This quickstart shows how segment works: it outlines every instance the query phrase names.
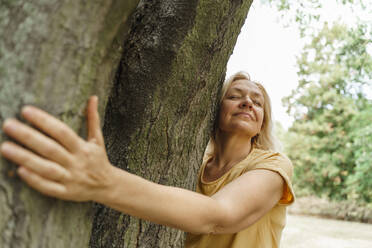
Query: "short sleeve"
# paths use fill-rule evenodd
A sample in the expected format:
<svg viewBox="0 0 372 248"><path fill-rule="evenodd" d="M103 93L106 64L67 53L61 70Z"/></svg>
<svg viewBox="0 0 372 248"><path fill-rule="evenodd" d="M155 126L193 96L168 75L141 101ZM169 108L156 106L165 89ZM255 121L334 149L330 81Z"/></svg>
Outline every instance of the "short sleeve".
<svg viewBox="0 0 372 248"><path fill-rule="evenodd" d="M293 166L290 160L285 156L279 153L274 153L272 154L250 168L250 170L259 169L263 169L270 170L276 172L283 178L285 183L282 196L278 203L278 204L283 205L289 205L293 203L295 199L295 195L293 189L291 181L293 173Z"/></svg>

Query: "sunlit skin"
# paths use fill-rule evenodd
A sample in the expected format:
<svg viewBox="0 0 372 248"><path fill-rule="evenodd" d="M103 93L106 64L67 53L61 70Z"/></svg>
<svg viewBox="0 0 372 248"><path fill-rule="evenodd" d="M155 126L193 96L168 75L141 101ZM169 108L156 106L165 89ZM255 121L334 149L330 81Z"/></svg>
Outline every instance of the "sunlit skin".
<svg viewBox="0 0 372 248"><path fill-rule="evenodd" d="M263 116L264 112L263 108L264 104L264 98L260 90L256 84L247 80L236 80L230 86L225 95L221 104L221 108L219 118L219 128L221 132L230 133L229 137L233 135L244 139L253 137L260 132L263 120Z"/></svg>
<svg viewBox="0 0 372 248"><path fill-rule="evenodd" d="M9 119L4 122L3 129L6 134L24 146L24 148L9 140L1 144L1 152L2 156L18 165L18 174L28 185L46 195L72 201L93 201L104 204L119 211L160 224L171 226L192 233L234 233L246 228L251 225L277 204L281 197L284 183L280 175L274 172L266 170L255 170L247 172L210 197L184 189L156 184L111 165L107 158L97 110L98 101L97 97L91 97L88 102L87 111L88 139L84 140L65 124L52 116L41 110L31 106L24 107L21 112L22 116L34 126L43 131L44 134L14 119ZM236 81L228 90L228 94L236 86L242 88L242 96L237 99L230 97L227 93L222 103L220 117L220 128L218 134L220 141L220 156L208 167L219 169L234 165L250 152L251 147L236 149L239 144L250 144L250 138L260 130L263 111L251 104L252 100L250 92L257 90L247 81L243 82ZM209 170L209 176L216 177L213 170ZM247 116L235 113L246 112Z"/></svg>
<svg viewBox="0 0 372 248"><path fill-rule="evenodd" d="M210 181L218 178L227 171L234 165L245 158L251 152L251 138L258 134L260 132L263 120L264 112L264 98L259 88L254 83L244 79L234 81L226 92L226 93L222 100L219 117L219 128L217 132L218 146L217 156L207 165L204 175Z"/></svg>

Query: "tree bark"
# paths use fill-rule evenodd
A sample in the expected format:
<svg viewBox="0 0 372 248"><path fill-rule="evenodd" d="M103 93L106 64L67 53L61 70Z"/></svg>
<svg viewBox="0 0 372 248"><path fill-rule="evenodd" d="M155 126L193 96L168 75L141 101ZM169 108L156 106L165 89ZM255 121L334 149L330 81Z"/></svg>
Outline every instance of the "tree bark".
<svg viewBox="0 0 372 248"><path fill-rule="evenodd" d="M196 176L209 136L215 114L219 90L224 79L226 65L246 16L251 2L247 1L197 1L193 0L177 1L165 0L161 1L142 1L135 14L129 37L124 46L125 53L121 60L112 92L107 106L104 130L105 139L111 162L117 166L155 182L191 189L195 186ZM91 242L91 247L182 247L184 237L180 231L133 218L104 207L98 207Z"/></svg>
<svg viewBox="0 0 372 248"><path fill-rule="evenodd" d="M9 1L0 0L0 124L5 118L17 116L22 105L31 104L38 106L59 117L84 136L84 110L87 99L91 94L96 94L100 97L102 114L112 84L112 80L122 53L122 44L129 29L127 20L139 1L102 0L98 1L57 0L39 1L13 0ZM46 197L26 187L14 174L15 166L0 159L0 248L45 247L88 247L93 220L93 209L90 203L79 204L61 201ZM0 141L5 139L2 131Z"/></svg>
<svg viewBox="0 0 372 248"><path fill-rule="evenodd" d="M0 39L0 121L17 114L21 106L27 103L36 105L59 117L83 135L84 131L83 112L88 95L97 94L100 98L101 114L105 107L104 134L110 161L115 165L155 182L191 189L195 186L196 176L215 116L219 91L224 78L226 65L250 6L251 0L141 0L134 14L129 18L132 9L137 5L138 1L68 1L51 0L46 2L32 3L22 0L8 1L0 0L0 36L5 38ZM0 217L1 247L181 247L183 243L183 232L136 219L99 205L92 209L91 204L70 203L45 197L27 187L14 176L14 166L1 159L0 164Z"/></svg>

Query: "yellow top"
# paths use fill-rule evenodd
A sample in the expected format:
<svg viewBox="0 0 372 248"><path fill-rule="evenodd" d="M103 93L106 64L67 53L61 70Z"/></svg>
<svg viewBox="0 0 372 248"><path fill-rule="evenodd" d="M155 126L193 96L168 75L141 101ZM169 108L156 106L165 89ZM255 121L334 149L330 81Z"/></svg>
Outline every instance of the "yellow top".
<svg viewBox="0 0 372 248"><path fill-rule="evenodd" d="M277 248L280 244L281 234L286 222L286 206L290 204L294 201L294 195L290 179L292 178L293 167L291 162L288 158L281 154L276 152L268 151L255 148L251 152L245 159L234 166L226 173L215 181L207 182L203 182L203 175L205 166L212 157L206 157L203 162L200 172L196 191L205 195L211 196L227 184L246 172L255 169L265 169L277 172L281 175L285 182L285 186L283 191L283 195L278 204L256 222L247 228L237 233L213 235L214 234L199 234L201 235L188 234L187 236L185 248Z"/></svg>

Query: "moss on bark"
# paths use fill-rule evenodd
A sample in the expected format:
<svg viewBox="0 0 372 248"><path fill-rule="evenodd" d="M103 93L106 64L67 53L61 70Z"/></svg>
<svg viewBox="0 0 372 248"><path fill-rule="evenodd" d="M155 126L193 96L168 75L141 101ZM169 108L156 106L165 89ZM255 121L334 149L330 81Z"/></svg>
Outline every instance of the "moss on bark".
<svg viewBox="0 0 372 248"><path fill-rule="evenodd" d="M101 113L103 112L105 99L108 95L115 69L122 53L121 45L126 36L128 29L126 21L139 1L104 1L46 0L35 1L16 0L12 1L1 1L0 8L0 75L0 123L9 117L17 116L21 106L25 104L36 105L59 117L83 135L84 128L83 113L88 97L94 93L101 97ZM45 197L27 187L14 176L15 166L1 158L0 163L0 246L5 248L12 247L88 247L92 222L92 207L90 203L81 204L64 202ZM1 141L6 138L1 132Z"/></svg>
<svg viewBox="0 0 372 248"><path fill-rule="evenodd" d="M65 0L35 1L15 0L1 2L0 11L0 122L11 116L17 116L21 106L27 103L36 105L61 118L82 135L84 130L83 114L87 97L95 93L101 98L100 110L102 114L110 93L105 115L104 130L107 148L111 160L114 164L155 182L192 189L195 184L196 175L216 112L216 102L221 84L224 78L226 65L252 0L145 0L141 1L134 15L130 18L131 11L139 1L99 0L93 1ZM3 247L87 247L90 238L90 247L180 247L183 243L183 235L180 231L139 220L100 206L95 209L93 230L91 229L93 212L90 203L82 204L70 203L44 197L27 187L14 176L14 166L1 159L0 164L0 242ZM1 132L1 141L5 138Z"/></svg>
<svg viewBox="0 0 372 248"><path fill-rule="evenodd" d="M215 114L219 90L224 78L227 61L231 53L252 1L220 1L204 0L202 1L142 1L134 16L129 37L124 46L126 52L122 58L107 109L104 129L105 139L111 162L117 166L155 182L192 189L194 188L196 176L209 135ZM183 243L183 234L179 231L126 216L113 210L98 206L90 247L107 247L111 245L118 247L181 247Z"/></svg>

